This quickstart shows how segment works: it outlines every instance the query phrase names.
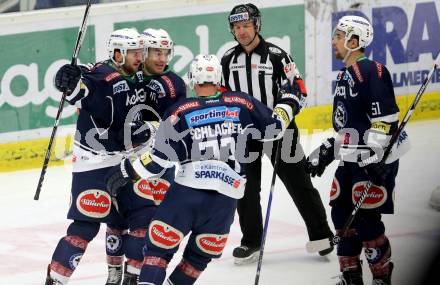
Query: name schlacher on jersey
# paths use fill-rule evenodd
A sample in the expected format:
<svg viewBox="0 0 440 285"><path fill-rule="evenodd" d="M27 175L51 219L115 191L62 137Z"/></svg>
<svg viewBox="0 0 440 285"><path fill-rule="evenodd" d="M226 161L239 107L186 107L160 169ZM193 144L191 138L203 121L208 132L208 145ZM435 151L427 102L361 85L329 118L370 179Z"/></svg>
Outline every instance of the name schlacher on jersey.
<svg viewBox="0 0 440 285"><path fill-rule="evenodd" d="M230 121L226 121L221 124L216 124L212 126L211 125L207 125L195 128L190 129L190 133L194 141L195 140L201 140L205 138L212 138L220 136L229 135L237 133L239 134L243 134L243 129L242 125Z"/></svg>

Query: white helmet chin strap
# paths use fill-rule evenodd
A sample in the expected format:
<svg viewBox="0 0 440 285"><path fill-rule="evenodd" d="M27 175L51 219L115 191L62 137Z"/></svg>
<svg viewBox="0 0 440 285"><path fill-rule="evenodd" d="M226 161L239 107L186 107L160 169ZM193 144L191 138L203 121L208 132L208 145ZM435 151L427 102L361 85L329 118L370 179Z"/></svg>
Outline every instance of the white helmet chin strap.
<svg viewBox="0 0 440 285"><path fill-rule="evenodd" d="M349 41L351 37L350 38L346 38L344 43L344 47L347 49L347 53L342 61L345 63L346 63L346 62L353 51L359 50L361 48L358 44L358 47L357 47L353 49L352 49L347 46L348 42Z"/></svg>
<svg viewBox="0 0 440 285"><path fill-rule="evenodd" d="M116 67L121 68L122 68L122 67L125 63L125 61L127 50L123 51L125 50L119 50L120 55L122 58L122 62L117 62L114 57L115 57L115 52L113 52L113 56L111 57L111 61L113 62Z"/></svg>
<svg viewBox="0 0 440 285"><path fill-rule="evenodd" d="M118 62L113 58L111 58L112 62L119 68L121 68L125 63L125 56L121 54L122 58L122 62Z"/></svg>

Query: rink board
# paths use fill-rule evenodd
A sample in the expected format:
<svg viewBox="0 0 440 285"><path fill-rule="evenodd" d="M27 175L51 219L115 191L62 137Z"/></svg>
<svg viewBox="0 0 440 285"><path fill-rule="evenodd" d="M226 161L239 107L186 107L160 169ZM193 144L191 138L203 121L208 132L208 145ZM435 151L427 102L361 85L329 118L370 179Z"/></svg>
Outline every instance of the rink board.
<svg viewBox="0 0 440 285"><path fill-rule="evenodd" d="M0 172L21 170L41 167L44 159L48 143L48 139L39 139L37 140L16 142L0 145ZM310 134L331 128L332 105L326 105L324 106L310 107L306 109L298 116L296 120L301 132L306 132ZM428 93L424 94L415 111L412 115L411 121L434 119L440 118L440 91L433 93ZM57 138L54 150L52 153L50 165L61 165L65 163L70 163L69 156L72 150L73 134L71 135L63 135ZM402 118L412 102L415 95L398 96L397 99L400 110L400 118Z"/></svg>
<svg viewBox="0 0 440 285"><path fill-rule="evenodd" d="M402 116L407 109L417 91L433 63L435 57L440 50L440 5L438 1L428 0L378 0L365 1L355 9L350 9L351 1L336 1L332 4L322 1L282 0L275 1L253 0L262 12L262 34L266 40L273 42L292 54L306 82L309 107L297 117L298 127L308 132L331 128L331 106L334 83L342 62L335 60L330 42L333 28L338 18L348 13L368 17L374 28L374 42L365 50L368 57L387 66L393 80ZM0 171L5 171L41 167L61 95L53 85L53 77L60 66L69 62L80 21L84 12L83 6L24 13L15 13L0 15L0 24L3 28L0 32L0 74ZM219 56L236 44L228 28L227 19L230 9L238 2L231 0L198 0L192 1L151 0L131 2L93 5L87 32L79 57L79 62L92 62L105 59L107 55L105 42L112 30L125 27L135 27L141 31L147 27L167 29L175 43L175 55L170 64L175 72L185 78L190 63L197 53L211 53ZM411 121L440 118L440 70L437 70ZM52 164L62 164L71 151L73 129L70 133L57 133L58 141ZM76 123L76 109L66 104L61 117L60 128Z"/></svg>

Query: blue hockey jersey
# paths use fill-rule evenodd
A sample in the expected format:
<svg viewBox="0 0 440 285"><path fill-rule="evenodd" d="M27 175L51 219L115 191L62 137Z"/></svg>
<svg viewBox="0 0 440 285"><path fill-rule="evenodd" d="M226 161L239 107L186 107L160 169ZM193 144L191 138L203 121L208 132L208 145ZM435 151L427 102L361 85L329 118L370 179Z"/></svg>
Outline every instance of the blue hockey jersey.
<svg viewBox="0 0 440 285"><path fill-rule="evenodd" d="M144 76L144 81L145 91L147 95L147 105L151 106L155 110L156 114L149 113L147 118L144 120L150 121L158 119L157 116L163 117L165 110L182 98L186 98L186 85L182 78L175 73L170 70L171 69L166 69L165 74L158 75Z"/></svg>
<svg viewBox="0 0 440 285"><path fill-rule="evenodd" d="M162 121L156 135L155 143L151 154L147 153L133 163L135 170L143 177L149 177L160 174L163 169L178 163L180 167L175 179L175 183L198 189L213 190L231 197L238 199L244 195L244 188L246 181L244 168L246 159L253 159L247 155L246 142L250 139L275 139L281 136L283 126L280 119L273 115L272 111L259 101L241 92L228 92L207 98L186 98L173 105L165 114L164 121Z"/></svg>
<svg viewBox="0 0 440 285"><path fill-rule="evenodd" d="M344 146L351 146L355 149L359 149L363 146L370 145L374 137L374 143L385 147L390 136L397 128L398 124L399 110L397 105L390 74L386 67L379 63L363 57L350 67L341 69L337 76L336 84L334 93L333 110L333 127L339 134L341 139L340 143Z"/></svg>
<svg viewBox="0 0 440 285"><path fill-rule="evenodd" d="M128 150L124 143L121 133L124 129L124 125L134 120L143 120L143 111L133 108L137 105L147 103L147 98L144 89L141 84L143 80L142 72L140 71L130 77L121 75L108 61L96 64L90 71L83 72L80 85L80 92L86 92L86 96L77 96L73 98L79 98L84 97L79 101L73 99L68 102L79 107L79 114L77 122L77 129L73 152L73 171L78 172L85 171L107 167L115 165L119 163Z"/></svg>

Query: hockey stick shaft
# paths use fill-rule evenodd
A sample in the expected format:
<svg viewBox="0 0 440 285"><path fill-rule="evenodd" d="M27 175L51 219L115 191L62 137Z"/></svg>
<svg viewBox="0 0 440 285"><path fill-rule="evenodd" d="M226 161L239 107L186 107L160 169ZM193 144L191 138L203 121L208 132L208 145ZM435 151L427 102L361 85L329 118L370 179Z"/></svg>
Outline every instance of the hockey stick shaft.
<svg viewBox="0 0 440 285"><path fill-rule="evenodd" d="M49 163L54 141L56 136L57 130L60 122L61 116L68 91L62 94L55 120L49 142L46 152L39 179L36 191L34 196L34 200L38 200L39 198L46 171ZM79 29L74 51L72 56L71 65L76 65L79 52L83 42L87 27L87 22L91 5L91 0L88 0L83 18L82 23Z"/></svg>
<svg viewBox="0 0 440 285"><path fill-rule="evenodd" d="M261 271L263 257L265 244L266 239L268 230L272 201L277 172L280 158L281 148L281 144L282 146L281 140L279 140L275 143L277 143L276 148L276 155L275 157L273 173L271 182L270 191L266 213L265 217L265 221L263 229L262 240L260 246L260 252L259 256L254 284L257 285L259 284L259 280Z"/></svg>
<svg viewBox="0 0 440 285"><path fill-rule="evenodd" d="M415 97L411 105L407 111L396 132L392 136L383 156L382 161L386 161L392 150L393 146L398 140L422 96L429 83L430 82L435 71L440 65L440 52L434 62L434 65L424 80ZM332 238L334 239L329 240L330 245L337 245L343 237L353 222L357 213L361 207L365 200L371 187L373 185L371 181L368 181L364 188L359 199L355 205L341 232L342 236L336 235ZM321 250L320 247L326 244L321 242L320 244L316 243L316 246L313 246L313 241L308 243L306 247L308 252L313 252ZM329 245L327 242L327 247Z"/></svg>

